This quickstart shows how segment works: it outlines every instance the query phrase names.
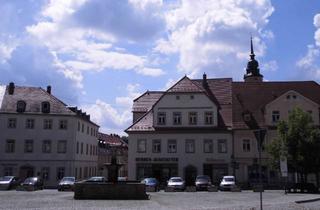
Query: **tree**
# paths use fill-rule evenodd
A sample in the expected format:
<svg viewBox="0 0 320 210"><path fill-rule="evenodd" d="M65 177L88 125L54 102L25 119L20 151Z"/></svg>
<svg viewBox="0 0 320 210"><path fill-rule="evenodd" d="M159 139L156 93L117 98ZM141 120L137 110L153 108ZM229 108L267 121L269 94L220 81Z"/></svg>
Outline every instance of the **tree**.
<svg viewBox="0 0 320 210"><path fill-rule="evenodd" d="M315 173L317 177L317 184L319 187L319 182L318 175L320 163L320 140L319 129L314 126L311 115L299 108L294 108L289 115L288 121L280 121L277 126L278 137L272 141L270 145L268 145L268 152L270 153L272 165L279 168L279 161L281 156L287 157L289 171L293 172L297 172L300 176L302 182L306 182L307 175L310 173Z"/></svg>

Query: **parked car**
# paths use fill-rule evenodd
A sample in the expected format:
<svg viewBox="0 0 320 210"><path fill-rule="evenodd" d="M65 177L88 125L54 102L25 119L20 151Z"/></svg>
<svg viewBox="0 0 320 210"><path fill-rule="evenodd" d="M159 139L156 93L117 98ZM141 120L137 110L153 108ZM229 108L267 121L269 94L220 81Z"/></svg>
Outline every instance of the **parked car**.
<svg viewBox="0 0 320 210"><path fill-rule="evenodd" d="M75 177L63 177L58 184L58 191L70 190L74 190Z"/></svg>
<svg viewBox="0 0 320 210"><path fill-rule="evenodd" d="M167 187L172 188L175 190L185 190L185 181L180 177L171 177L168 181L167 183Z"/></svg>
<svg viewBox="0 0 320 210"><path fill-rule="evenodd" d="M128 181L128 178L126 177L118 177L117 180L121 182L122 181Z"/></svg>
<svg viewBox="0 0 320 210"><path fill-rule="evenodd" d="M0 177L0 190L8 190L16 188L21 182L20 178L13 176L3 176L5 177Z"/></svg>
<svg viewBox="0 0 320 210"><path fill-rule="evenodd" d="M198 175L196 178L195 183L196 189L199 190L207 190L209 186L213 185L211 184L211 180L209 176L205 175Z"/></svg>
<svg viewBox="0 0 320 210"><path fill-rule="evenodd" d="M229 190L233 187L235 186L235 177L233 176L223 176L222 180L221 181L219 186L220 190Z"/></svg>
<svg viewBox="0 0 320 210"><path fill-rule="evenodd" d="M88 178L90 179L85 180L85 182L106 182L107 180L105 177L101 176L94 176L92 177Z"/></svg>
<svg viewBox="0 0 320 210"><path fill-rule="evenodd" d="M147 186L154 187L155 187L155 190L158 191L159 191L159 183L157 179L155 178L145 178L140 182L143 183Z"/></svg>
<svg viewBox="0 0 320 210"><path fill-rule="evenodd" d="M24 182L21 183L21 186L26 190L41 190L45 187L44 186L43 180L39 177L29 177L25 179Z"/></svg>

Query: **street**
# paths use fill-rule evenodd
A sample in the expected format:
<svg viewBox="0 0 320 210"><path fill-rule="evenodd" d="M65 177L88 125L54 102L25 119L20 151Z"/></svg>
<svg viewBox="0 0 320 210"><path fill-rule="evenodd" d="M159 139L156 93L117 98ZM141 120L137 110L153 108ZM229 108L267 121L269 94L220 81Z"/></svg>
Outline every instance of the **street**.
<svg viewBox="0 0 320 210"><path fill-rule="evenodd" d="M50 209L54 210L61 209L118 209L144 209L148 210L155 209L200 209L204 210L215 209L223 209L248 210L259 209L259 193L253 193L252 191L232 192L165 192L161 191L156 193L150 193L150 200L73 200L73 192L59 192L56 190L44 190L42 191L29 192L19 191L0 191L0 209ZM294 201L306 200L320 198L320 195L304 194L292 194L284 195L283 191L267 191L263 193L263 209L281 210L290 209L305 209L320 210L320 201L310 202L298 204Z"/></svg>

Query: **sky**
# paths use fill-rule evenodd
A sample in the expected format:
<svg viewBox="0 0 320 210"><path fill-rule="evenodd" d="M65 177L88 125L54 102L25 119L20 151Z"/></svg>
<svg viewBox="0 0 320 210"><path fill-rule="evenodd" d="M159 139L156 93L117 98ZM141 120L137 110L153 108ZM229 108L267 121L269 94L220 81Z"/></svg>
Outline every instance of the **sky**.
<svg viewBox="0 0 320 210"><path fill-rule="evenodd" d="M33 86L46 88L47 84L52 86L52 94L70 106L76 106L91 115L91 120L100 125L100 132L126 135L124 131L132 122L132 104L134 99L148 90L165 90L186 75L192 79L202 78L204 72L208 78L231 78L235 81L242 81L250 51L250 37L252 36L256 57L260 65L260 73L264 75L264 81L282 81L313 80L320 83L320 0L314 0L176 0L0 0L0 95L4 93L5 85L12 81L18 86Z"/></svg>

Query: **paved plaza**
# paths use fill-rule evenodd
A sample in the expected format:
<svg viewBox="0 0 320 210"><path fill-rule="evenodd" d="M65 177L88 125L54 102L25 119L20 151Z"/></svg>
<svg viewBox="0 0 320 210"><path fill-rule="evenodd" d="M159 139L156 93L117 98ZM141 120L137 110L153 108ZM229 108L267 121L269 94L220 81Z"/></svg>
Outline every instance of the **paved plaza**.
<svg viewBox="0 0 320 210"><path fill-rule="evenodd" d="M0 209L20 209L50 209L54 210L63 209L81 209L85 210L96 209L140 209L144 210L177 209L199 209L203 210L218 209L251 210L260 209L259 202L259 193L253 193L252 191L232 192L165 192L161 191L156 193L149 193L151 199L147 200L73 200L73 192L59 192L56 190L44 190L42 191L29 192L19 191L0 191ZM292 194L284 195L283 191L267 191L263 193L263 210L272 209L282 210L289 209L309 209L320 210L320 201L309 202L299 204L294 202L305 200L316 199L320 198L320 195L304 194Z"/></svg>

